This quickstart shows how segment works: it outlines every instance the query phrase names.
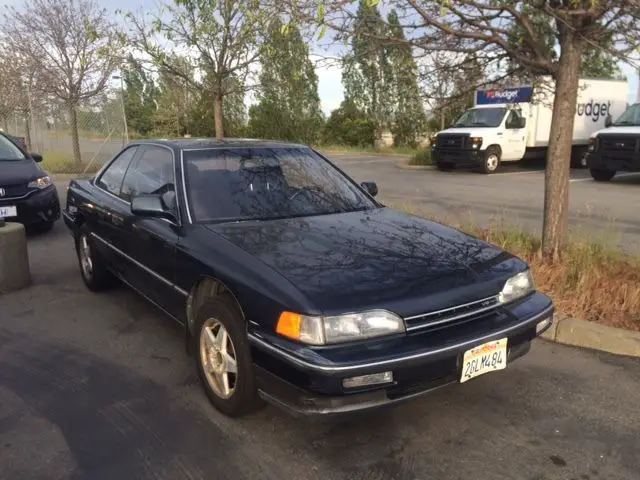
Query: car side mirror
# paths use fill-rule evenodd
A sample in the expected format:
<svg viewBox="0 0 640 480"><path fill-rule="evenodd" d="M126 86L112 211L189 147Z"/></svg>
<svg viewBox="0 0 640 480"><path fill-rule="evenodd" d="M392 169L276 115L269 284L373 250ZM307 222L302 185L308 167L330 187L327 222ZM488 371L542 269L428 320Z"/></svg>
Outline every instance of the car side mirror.
<svg viewBox="0 0 640 480"><path fill-rule="evenodd" d="M164 205L161 196L157 195L140 195L132 198L131 203L131 212L135 215L144 217L165 218L174 221L175 217L173 213L167 210Z"/></svg>
<svg viewBox="0 0 640 480"><path fill-rule="evenodd" d="M43 161L43 157L41 154L35 153L30 153L29 155L34 161L39 163Z"/></svg>
<svg viewBox="0 0 640 480"><path fill-rule="evenodd" d="M604 122L605 128L609 128L612 124L613 122L612 117L609 113L605 119L605 124Z"/></svg>
<svg viewBox="0 0 640 480"><path fill-rule="evenodd" d="M372 197L375 197L378 193L378 188L376 182L370 181L365 181L367 182L362 182L361 185Z"/></svg>

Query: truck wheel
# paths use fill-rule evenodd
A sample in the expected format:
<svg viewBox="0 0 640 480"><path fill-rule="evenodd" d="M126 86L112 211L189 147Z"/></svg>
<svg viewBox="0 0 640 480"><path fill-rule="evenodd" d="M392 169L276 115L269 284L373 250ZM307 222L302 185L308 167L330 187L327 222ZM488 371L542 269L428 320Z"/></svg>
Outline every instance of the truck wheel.
<svg viewBox="0 0 640 480"><path fill-rule="evenodd" d="M500 152L496 147L491 147L486 150L483 162L481 168L482 172L486 174L490 174L495 173L498 169L500 165Z"/></svg>
<svg viewBox="0 0 640 480"><path fill-rule="evenodd" d="M591 176L592 176L595 181L601 182L605 182L609 181L615 176L616 172L616 171L605 170L595 169L590 169Z"/></svg>
<svg viewBox="0 0 640 480"><path fill-rule="evenodd" d="M441 171L446 172L452 171L454 168L454 164L449 162L437 162L436 164L436 168Z"/></svg>

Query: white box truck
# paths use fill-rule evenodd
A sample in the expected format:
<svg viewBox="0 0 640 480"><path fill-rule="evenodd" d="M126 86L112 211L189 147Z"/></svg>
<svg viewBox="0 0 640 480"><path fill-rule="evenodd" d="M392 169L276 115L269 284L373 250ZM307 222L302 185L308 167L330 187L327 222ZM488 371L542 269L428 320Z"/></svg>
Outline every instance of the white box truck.
<svg viewBox="0 0 640 480"><path fill-rule="evenodd" d="M536 88L530 85L495 89L484 89L476 91L474 107L468 110L448 129L438 132L432 139L432 159L439 170L450 170L458 166L475 167L488 174L496 172L502 162L510 162L532 157L545 156L549 141L554 96L550 88ZM625 109L627 104L628 86L627 81L586 79L581 79L573 135L574 158L579 162L586 152L590 136L605 126L605 120L609 117L618 117Z"/></svg>

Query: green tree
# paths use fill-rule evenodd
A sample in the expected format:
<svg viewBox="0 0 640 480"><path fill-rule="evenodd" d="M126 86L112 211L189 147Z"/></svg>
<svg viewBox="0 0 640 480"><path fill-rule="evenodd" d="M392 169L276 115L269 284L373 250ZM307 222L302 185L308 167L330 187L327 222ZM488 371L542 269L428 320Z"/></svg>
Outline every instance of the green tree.
<svg viewBox="0 0 640 480"><path fill-rule="evenodd" d="M133 33L130 37L132 44L150 56L154 62L186 81L191 89L202 94L206 91L213 97L214 107L215 134L218 139L225 137L224 122L225 97L246 92L252 86L247 83L253 67L259 60L264 33L269 22L273 17L269 10L270 6L258 0L174 0L154 15L150 26L143 19L130 13L125 15ZM167 52L171 49L189 51L193 66L206 75L193 75L182 68L180 64L173 63L175 57Z"/></svg>
<svg viewBox="0 0 640 480"><path fill-rule="evenodd" d="M387 45L387 56L391 69L393 91L392 129L395 145L406 145L415 146L417 142L417 137L426 130L426 118L418 84L418 69L412 53L412 47L405 42L404 30L400 24L396 11L392 10L388 15L389 33L393 41Z"/></svg>
<svg viewBox="0 0 640 480"><path fill-rule="evenodd" d="M368 147L373 146L376 138L376 121L364 111L357 106L354 102L347 98L341 103L340 107L332 111L325 125L323 138L325 144L347 145L353 146Z"/></svg>
<svg viewBox="0 0 640 480"><path fill-rule="evenodd" d="M270 24L266 41L262 47L260 83L261 89L258 95L259 103L250 108L249 130L251 135L255 137L311 143L318 141L324 121L318 93L318 79L313 65L309 57L309 49L295 25L284 30L281 21L275 20Z"/></svg>
<svg viewBox="0 0 640 480"><path fill-rule="evenodd" d="M201 92L191 106L189 114L189 133L194 136L204 136L209 137L215 135L215 98L211 91L207 89ZM223 122L224 130L227 137L240 137L245 136L246 126L246 113L243 88L239 86L230 87L235 93L225 96L223 103L224 115ZM240 80L232 78L227 81L236 82Z"/></svg>
<svg viewBox="0 0 640 480"><path fill-rule="evenodd" d="M387 25L381 17L375 2L360 0L353 27L353 32L351 38L351 51L344 57L342 77L346 97L375 120L377 135L381 134L383 129L389 127L391 122L393 98L389 94L393 85L392 67L387 56L386 39L388 35Z"/></svg>
<svg viewBox="0 0 640 480"><path fill-rule="evenodd" d="M143 136L149 135L154 127L153 121L157 107L156 103L157 99L158 90L152 77L146 73L139 61L130 56L122 73L125 88L124 93L124 103L127 121L130 129Z"/></svg>

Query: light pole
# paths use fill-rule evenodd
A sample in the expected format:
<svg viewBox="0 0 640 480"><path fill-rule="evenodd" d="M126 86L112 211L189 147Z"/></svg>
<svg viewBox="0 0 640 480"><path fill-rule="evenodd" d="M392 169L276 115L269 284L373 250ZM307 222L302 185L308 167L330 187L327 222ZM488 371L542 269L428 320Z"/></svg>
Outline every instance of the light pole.
<svg viewBox="0 0 640 480"><path fill-rule="evenodd" d="M124 128L123 147L129 142L128 129L124 99L124 88L123 79L121 75L115 75L111 77L116 80L118 79L120 80L121 94L121 103L123 119L124 124Z"/></svg>

